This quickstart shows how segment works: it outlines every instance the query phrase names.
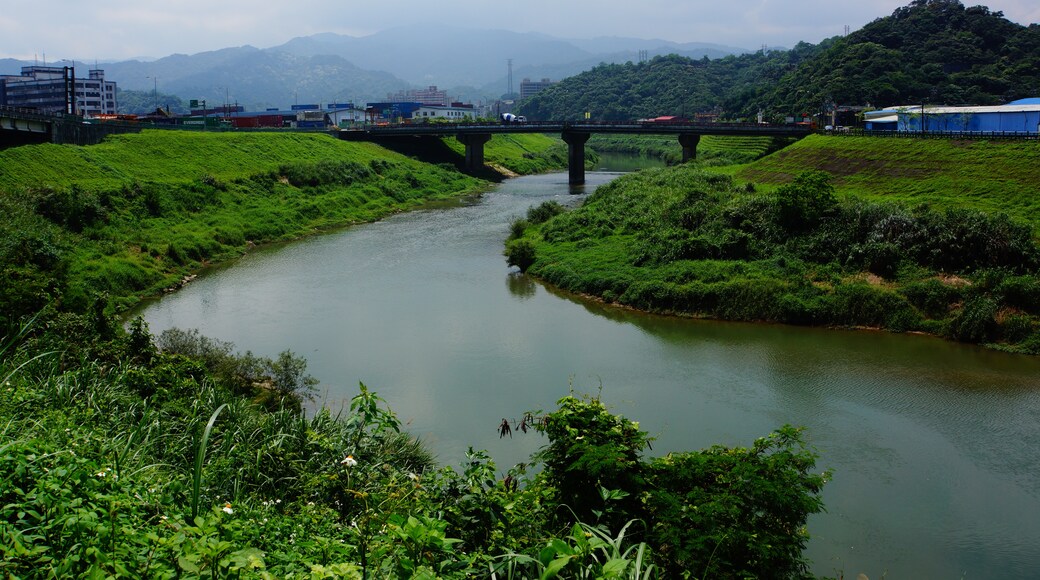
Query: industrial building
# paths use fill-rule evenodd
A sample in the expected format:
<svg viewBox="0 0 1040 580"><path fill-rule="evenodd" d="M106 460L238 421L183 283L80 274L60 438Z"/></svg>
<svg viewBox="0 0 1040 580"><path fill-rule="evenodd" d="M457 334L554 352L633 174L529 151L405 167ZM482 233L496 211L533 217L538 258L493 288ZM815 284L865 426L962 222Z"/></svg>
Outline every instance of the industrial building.
<svg viewBox="0 0 1040 580"><path fill-rule="evenodd" d="M424 105L439 106L449 106L449 99L446 91L440 90L434 85L423 89L410 89L399 92L395 94L388 94L388 101L395 102L417 102Z"/></svg>
<svg viewBox="0 0 1040 580"><path fill-rule="evenodd" d="M965 106L959 107L916 105L909 105L864 113L865 127L868 131L969 133L1001 133L1037 135L1040 131L1040 98L1028 98L997 106Z"/></svg>
<svg viewBox="0 0 1040 580"><path fill-rule="evenodd" d="M423 106L415 110L412 115L413 120L434 119L460 120L466 118L474 119L478 116L475 108L472 104L452 103L452 106Z"/></svg>
<svg viewBox="0 0 1040 580"><path fill-rule="evenodd" d="M524 78L520 84L520 99L524 99L538 93L557 82L545 77L539 81L533 81L528 78Z"/></svg>
<svg viewBox="0 0 1040 580"><path fill-rule="evenodd" d="M89 69L87 78L75 78L75 67L63 67L34 65L22 67L20 75L0 75L0 105L36 110L42 113L69 113L88 117L116 114L116 83L104 80L104 71L100 69Z"/></svg>

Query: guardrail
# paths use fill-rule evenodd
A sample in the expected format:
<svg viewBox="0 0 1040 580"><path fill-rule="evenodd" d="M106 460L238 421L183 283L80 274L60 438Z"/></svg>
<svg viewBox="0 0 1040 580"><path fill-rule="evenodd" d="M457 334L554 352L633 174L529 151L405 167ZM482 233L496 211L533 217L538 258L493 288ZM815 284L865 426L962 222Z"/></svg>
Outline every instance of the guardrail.
<svg viewBox="0 0 1040 580"><path fill-rule="evenodd" d="M838 131L820 131L821 134L838 137L859 136L886 138L931 139L997 140L1036 140L1040 139L1037 133L1025 131L891 131L883 131L860 129L849 129Z"/></svg>

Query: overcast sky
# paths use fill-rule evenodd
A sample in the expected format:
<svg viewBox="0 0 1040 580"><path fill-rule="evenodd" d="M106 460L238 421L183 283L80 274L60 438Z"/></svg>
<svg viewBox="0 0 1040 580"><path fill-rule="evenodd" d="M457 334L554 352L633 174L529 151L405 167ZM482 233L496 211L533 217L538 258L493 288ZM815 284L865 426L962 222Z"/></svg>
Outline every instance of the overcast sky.
<svg viewBox="0 0 1040 580"><path fill-rule="evenodd" d="M189 54L247 44L263 49L284 43L294 37L326 32L363 36L397 25L448 22L458 26L542 33L569 38L612 36L665 39L680 42L709 42L757 50L762 45L791 47L800 40L814 43L842 32L847 24L853 31L876 18L889 15L910 0L631 0L527 0L523 2L491 3L486 0L390 0L383 2L320 0L92 0L3 0L0 9L0 58L62 60L121 60L138 57L161 57L176 53ZM1036 0L992 0L985 5L1022 25L1040 21L1040 3Z"/></svg>

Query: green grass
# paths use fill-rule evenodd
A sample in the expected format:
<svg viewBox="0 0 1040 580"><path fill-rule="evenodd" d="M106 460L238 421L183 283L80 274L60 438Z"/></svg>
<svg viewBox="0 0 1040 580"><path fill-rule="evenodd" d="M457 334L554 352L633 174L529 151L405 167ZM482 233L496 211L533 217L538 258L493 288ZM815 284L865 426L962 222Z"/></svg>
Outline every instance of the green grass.
<svg viewBox="0 0 1040 580"><path fill-rule="evenodd" d="M854 195L868 200L893 202L908 206L924 204L940 208L965 208L993 212L1002 212L1040 228L1040 197L1037 193L1040 182L1040 147L1036 141L1000 141L810 136L765 158L735 170L735 177L757 184L775 185L786 183L805 170L816 169L828 172L839 195Z"/></svg>
<svg viewBox="0 0 1040 580"><path fill-rule="evenodd" d="M173 284L186 273L239 256L253 245L296 238L332 227L370 221L435 200L480 191L486 183L445 167L423 163L372 144L340 141L329 136L309 134L192 133L168 131L146 131L140 134L115 136L94 147L44 145L15 148L0 152L0 203L12 225L0 234L0 265L37 267L54 275L60 299L68 306L81 309L96 293L107 292L121 308ZM12 310L11 298L0 296L0 301Z"/></svg>
<svg viewBox="0 0 1040 580"><path fill-rule="evenodd" d="M703 135L700 140L697 149L697 159L714 165L751 162L790 143L789 139L775 139L771 137ZM588 147L598 151L623 153L658 158L670 165L679 164L682 159L682 150L676 135L626 135L596 134L588 141Z"/></svg>
<svg viewBox="0 0 1040 580"><path fill-rule="evenodd" d="M644 310L721 319L920 331L1018 352L1040 353L1040 253L1029 225L973 209L907 209L896 204L835 197L824 173L809 174L772 192L760 192L710 168L685 165L673 168L646 170L619 179L598 189L581 207L538 224L535 220L517 221L507 245L507 258L532 274L561 288Z"/></svg>
<svg viewBox="0 0 1040 580"><path fill-rule="evenodd" d="M519 134L494 134L491 140L484 145L485 162L489 165L504 168L513 173L520 174L531 174L566 168L567 164L567 147L560 139L542 134ZM461 156L465 154L465 146L455 138L444 138L444 144Z"/></svg>

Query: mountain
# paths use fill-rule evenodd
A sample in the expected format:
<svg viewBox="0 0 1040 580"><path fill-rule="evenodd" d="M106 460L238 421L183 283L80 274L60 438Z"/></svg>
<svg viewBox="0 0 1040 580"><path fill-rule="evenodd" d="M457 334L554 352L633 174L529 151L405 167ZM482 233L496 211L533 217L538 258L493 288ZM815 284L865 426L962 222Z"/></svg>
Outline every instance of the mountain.
<svg viewBox="0 0 1040 580"><path fill-rule="evenodd" d="M717 58L744 51L738 48L699 43L676 43L659 39L604 37L580 40L501 30L476 30L441 24L398 27L363 37L326 33L296 38L279 46L263 49L250 46L233 47L190 55L176 54L157 59L139 59L101 64L108 79L116 81L122 90L171 94L186 99L205 99L209 105L222 104L227 100L254 110L296 102L365 101L386 99L387 94L411 87L434 85L447 90L451 98L473 101L498 97L507 92L508 60L513 61L513 89L517 92L523 77L563 79L604 63L622 63L640 60L640 50L650 57L672 53L695 58ZM0 60L0 72L18 74L25 61Z"/></svg>
<svg viewBox="0 0 1040 580"><path fill-rule="evenodd" d="M614 37L602 37L586 40L557 38L537 33L519 33L502 30L477 30L446 25L430 26L415 25L395 28L364 37L355 37L328 33L296 38L272 49L302 56L325 54L337 55L370 68L389 71L413 84L421 86L436 84L454 94L456 86L480 87L487 95L496 97L507 91L508 59L513 61L514 90L518 90L520 80L525 77L561 79L579 73L603 62L612 63L638 60L640 50L647 50L650 56L675 53L696 58L707 56L714 58L746 52L742 49L702 43L675 43L669 41Z"/></svg>
<svg viewBox="0 0 1040 580"><path fill-rule="evenodd" d="M474 30L439 24L435 26L418 25L389 29L366 37L356 37L328 34L293 39L285 44L271 49L298 55L333 54L373 69L389 71L415 85L437 85L443 87L459 85L481 85L506 74L508 59L513 59L515 65L558 65L592 58L592 54L566 41L538 34L513 32L501 30Z"/></svg>
<svg viewBox="0 0 1040 580"><path fill-rule="evenodd" d="M1021 26L982 6L964 7L958 0L917 0L847 36L828 39L816 45L801 42L791 50L769 50L711 60L661 56L643 64L602 65L568 79L520 104L518 112L534 119L574 119L588 110L597 118L614 119L680 114L695 111L717 111L729 118L753 119L760 111L773 121L804 113L817 113L835 106L852 105L881 107L925 102L931 104L998 104L1028 96L1040 96L1040 25Z"/></svg>
<svg viewBox="0 0 1040 580"><path fill-rule="evenodd" d="M275 50L263 50L248 46L190 55L174 55L150 62L130 61L105 65L106 77L116 81L123 90L152 90L157 87L164 93L176 94L186 99L206 99L211 107L221 104L226 100L245 106L247 110L261 110L268 107L285 107L293 102L324 103L354 100L360 102L385 97L386 93L408 88L407 83L387 73L364 70L338 56L299 56ZM156 83L149 77L157 77Z"/></svg>

